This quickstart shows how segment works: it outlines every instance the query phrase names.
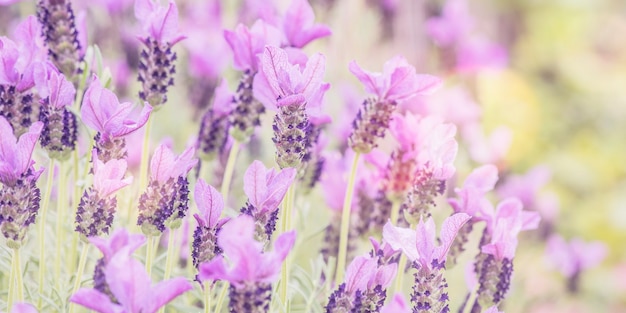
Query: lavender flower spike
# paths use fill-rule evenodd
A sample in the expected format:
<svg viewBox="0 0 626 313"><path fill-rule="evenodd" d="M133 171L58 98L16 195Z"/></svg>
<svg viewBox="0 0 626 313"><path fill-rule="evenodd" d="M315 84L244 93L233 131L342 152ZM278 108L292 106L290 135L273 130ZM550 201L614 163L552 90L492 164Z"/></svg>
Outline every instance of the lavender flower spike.
<svg viewBox="0 0 626 313"><path fill-rule="evenodd" d="M6 239L8 247L16 249L22 246L25 238L28 226L34 222L40 206L40 191L36 185L37 180L42 171L34 171L31 156L43 126L42 122L36 122L29 128L28 132L20 136L19 140L14 137L12 127L4 117L0 116L0 163L0 230Z"/></svg>
<svg viewBox="0 0 626 313"><path fill-rule="evenodd" d="M174 84L175 62L177 58L176 53L172 52L172 47L177 43L186 37L178 33L178 10L176 4L173 0L169 0L168 6L162 6L153 0L135 0L135 16L142 23L145 36L140 38L145 47L140 54L139 75L138 79L142 85L142 89L139 93L140 98L148 103L157 109L167 102L167 89Z"/></svg>
<svg viewBox="0 0 626 313"><path fill-rule="evenodd" d="M166 226L172 229L178 228L188 209L189 182L187 176L190 170L197 164L198 160L193 157L195 153L195 149L191 147L186 149L181 155L175 156L171 150L165 144L161 144L155 151L150 164L150 180L146 191L140 196L139 213L137 224L141 226L143 233L149 236L155 236L159 235L164 231Z"/></svg>
<svg viewBox="0 0 626 313"><path fill-rule="evenodd" d="M122 312L127 313L154 313L178 296L194 288L185 278L175 278L152 285L150 278L142 264L131 258L131 253L127 251L119 251L108 263L105 270L106 282L110 288L111 292L117 301L111 301L109 296L95 289L82 288L70 297L70 301L100 313ZM127 247L123 249L131 249Z"/></svg>
<svg viewBox="0 0 626 313"><path fill-rule="evenodd" d="M39 91L39 95L42 99L42 106L39 115L39 119L45 124L40 138L42 147L48 151L48 155L52 158L60 160L65 160L69 158L70 152L75 149L77 138L77 120L75 115L70 112L67 107L73 104L76 91L72 83L66 80L65 76L57 71L51 63L47 67L42 66L36 69L35 81Z"/></svg>
<svg viewBox="0 0 626 313"><path fill-rule="evenodd" d="M399 102L416 95L430 94L441 85L441 79L428 75L417 75L414 68L403 57L395 57L385 63L383 73L371 73L363 70L354 61L350 63L349 69L364 85L367 92L374 96L365 100L353 123L353 131L349 138L350 147L357 153L367 153L377 146L377 138L382 138L390 123L391 116Z"/></svg>
<svg viewBox="0 0 626 313"><path fill-rule="evenodd" d="M116 95L109 90L102 87L97 76L94 75L89 87L85 93L81 109L81 116L85 124L98 132L95 137L95 147L104 162L113 159L123 159L127 155L124 136L136 131L143 126L147 122L152 109L151 105L145 105L137 117L133 117L133 104L129 102L120 103Z"/></svg>
<svg viewBox="0 0 626 313"><path fill-rule="evenodd" d="M216 189L206 183L203 179L199 179L196 184L194 192L194 198L200 212L200 214L195 214L194 216L198 224L194 232L193 237L192 254L194 267L198 268L200 264L211 260L217 255L221 254L222 250L217 243L217 234L223 224L227 222L227 218L219 219L224 207L224 202L222 197Z"/></svg>
<svg viewBox="0 0 626 313"><path fill-rule="evenodd" d="M294 231L285 233L278 237L274 243L274 252L263 252L263 244L254 240L254 221L246 215L241 215L225 224L220 233L217 244L223 249L224 254L233 265L229 268L224 257L220 255L216 257L211 261L201 265L199 276L200 280L226 280L230 282L230 312L248 312L253 313L268 312L272 293L271 283L275 281L281 269L281 265L294 245L296 235Z"/></svg>
<svg viewBox="0 0 626 313"><path fill-rule="evenodd" d="M234 95L229 91L227 82L224 79L221 84L216 88L213 99L212 105L205 113L202 118L200 129L196 145L200 156L203 160L210 161L214 159L220 151L224 150L228 137L228 133L230 128L229 115L234 108Z"/></svg>
<svg viewBox="0 0 626 313"><path fill-rule="evenodd" d="M78 84L79 74L82 72L79 65L82 60L83 54L81 51L87 47L82 47L79 38L79 32L76 25L75 15L70 0L40 0L37 5L37 15L39 20L42 25L42 33L48 47L49 54L56 67L74 84Z"/></svg>
<svg viewBox="0 0 626 313"><path fill-rule="evenodd" d="M298 64L290 64L286 51L277 47L267 46L262 56L260 73L255 78L253 87L255 96L269 109L277 112L273 124L274 134L273 141L276 147L276 161L281 168L299 166L310 145L308 136L309 120L307 111L317 109L321 103L320 99L328 88L328 84L322 82L325 69L325 59L323 55L316 54L309 58L302 70Z"/></svg>
<svg viewBox="0 0 626 313"><path fill-rule="evenodd" d="M116 198L113 194L118 190L132 183L132 177L123 178L126 172L127 164L125 160L110 160L105 163L98 158L98 152L94 149L92 153L93 173L93 185L84 191L77 209L76 216L76 231L79 232L83 241L87 242L87 238L97 236L101 236L108 233L112 224L117 204Z"/></svg>

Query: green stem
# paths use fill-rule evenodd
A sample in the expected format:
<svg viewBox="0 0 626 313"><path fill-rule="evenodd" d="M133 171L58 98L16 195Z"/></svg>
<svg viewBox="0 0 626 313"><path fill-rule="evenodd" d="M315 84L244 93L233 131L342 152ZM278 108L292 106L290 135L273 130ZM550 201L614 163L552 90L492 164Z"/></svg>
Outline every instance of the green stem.
<svg viewBox="0 0 626 313"><path fill-rule="evenodd" d="M223 287L219 295L217 302L216 307L214 311L216 313L220 313L222 305L227 293L229 286L228 282L224 281L223 283Z"/></svg>
<svg viewBox="0 0 626 313"><path fill-rule="evenodd" d="M401 205L401 202L397 200L395 200L392 202L392 206L390 216L390 220L392 224L392 225L396 225L399 217L399 213Z"/></svg>
<svg viewBox="0 0 626 313"><path fill-rule="evenodd" d="M46 215L49 204L50 196L53 183L54 165L54 159L49 159L48 173L46 183L46 188L44 192L44 197L42 203L41 211L39 219L40 222L39 227L39 261L38 282L39 284L38 289L39 297L37 305L38 310L41 311L43 297L42 297L46 265L45 258L45 233Z"/></svg>
<svg viewBox="0 0 626 313"><path fill-rule="evenodd" d="M284 199L283 200L283 206L281 228L281 234L286 232L291 229L291 216L293 208L293 199L295 188L295 182L290 185L288 189ZM286 257L282 265L281 274L281 280L279 292L281 299L286 308L288 302L287 295L288 285L290 266L290 260L289 256Z"/></svg>
<svg viewBox="0 0 626 313"><path fill-rule="evenodd" d="M86 264L87 256L89 245L87 244L83 244L83 245L80 258L78 268L75 277L74 285L72 291L72 295L77 292L80 287L83 272ZM74 312L75 308L75 304L71 303L73 304L70 304L70 313Z"/></svg>
<svg viewBox="0 0 626 313"><path fill-rule="evenodd" d="M206 313L210 313L211 309L211 285L209 282L205 282L206 285L204 289L204 312Z"/></svg>
<svg viewBox="0 0 626 313"><path fill-rule="evenodd" d="M149 277L151 276L152 264L154 253L153 248L154 250L154 236L150 236L147 238L146 255L146 259L145 264L147 272Z"/></svg>
<svg viewBox="0 0 626 313"><path fill-rule="evenodd" d="M13 258L14 267L15 275L15 285L17 296L17 301L20 302L24 301L23 281L21 268L20 253L20 249L14 249Z"/></svg>
<svg viewBox="0 0 626 313"><path fill-rule="evenodd" d="M12 257L10 274L9 275L9 280L8 285L9 283L9 289L7 303L7 310L11 310L14 299L15 293L15 281L14 283L15 277L15 253L13 253Z"/></svg>
<svg viewBox="0 0 626 313"><path fill-rule="evenodd" d="M469 313L472 311L473 305L477 297L477 292L478 286L477 286L471 290L464 308L462 313Z"/></svg>
<svg viewBox="0 0 626 313"><path fill-rule="evenodd" d="M347 186L342 212L340 235L340 239L337 263L336 270L335 283L337 286L343 282L347 256L348 238L350 223L350 214L356 174L360 153L355 153Z"/></svg>
<svg viewBox="0 0 626 313"><path fill-rule="evenodd" d="M403 252L400 256L396 279L394 287L394 291L392 294L398 293L402 293L403 289L402 287L403 287L404 272L406 265L407 259Z"/></svg>
<svg viewBox="0 0 626 313"><path fill-rule="evenodd" d="M146 189L148 180L149 152L149 148L150 148L149 144L150 138L151 126L153 118L152 115L150 115L146 124L145 125L145 131L144 138L142 146L142 152L140 168L140 182L139 187L141 192Z"/></svg>
<svg viewBox="0 0 626 313"><path fill-rule="evenodd" d="M168 238L168 242L166 260L166 266L164 276L164 280L166 280L170 278L172 269L172 265L174 258L175 260L175 255L173 255L175 251L174 247L175 243L174 237L175 233L173 229L169 230Z"/></svg>
<svg viewBox="0 0 626 313"><path fill-rule="evenodd" d="M222 181L221 190L220 190L224 200L226 207L228 206L228 201L229 191L235 164L238 153L240 147L240 143L234 140L232 145L227 162Z"/></svg>
<svg viewBox="0 0 626 313"><path fill-rule="evenodd" d="M79 158L78 149L75 149L72 156L73 160L73 174L74 178L73 182L74 186L72 213L71 218L75 218L76 214L80 200L82 188L78 182L79 178ZM76 256L77 251L78 233L76 232L72 232L72 239L70 251L69 256L68 268L75 268Z"/></svg>
<svg viewBox="0 0 626 313"><path fill-rule="evenodd" d="M57 288L60 287L59 282L60 284L61 261L63 240L64 234L62 225L64 224L64 209L67 204L66 193L66 176L65 174L66 166L65 162L60 162L59 169L58 191L57 194L57 204L56 208L57 212L56 229L56 248L54 264L55 284Z"/></svg>

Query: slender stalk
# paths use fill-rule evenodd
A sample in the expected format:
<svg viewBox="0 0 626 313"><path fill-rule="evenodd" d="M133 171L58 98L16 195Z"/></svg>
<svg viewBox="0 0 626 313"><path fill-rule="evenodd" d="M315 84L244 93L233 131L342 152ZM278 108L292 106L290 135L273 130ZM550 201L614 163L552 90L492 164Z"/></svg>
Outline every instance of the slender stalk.
<svg viewBox="0 0 626 313"><path fill-rule="evenodd" d="M22 276L20 256L20 249L14 249L13 258L14 267L15 275L15 285L17 294L17 298L18 302L20 302L24 301L23 278Z"/></svg>
<svg viewBox="0 0 626 313"><path fill-rule="evenodd" d="M204 312L206 313L210 313L211 311L211 285L209 282L205 282L206 285L204 289Z"/></svg>
<svg viewBox="0 0 626 313"><path fill-rule="evenodd" d="M232 176L238 153L240 147L240 143L234 140L232 145L227 162L222 181L221 189L220 191L223 197L226 206L228 206L228 198L229 192Z"/></svg>
<svg viewBox="0 0 626 313"><path fill-rule="evenodd" d="M145 125L145 131L144 138L142 146L142 152L140 168L140 182L139 187L141 191L146 189L148 180L148 168L149 162L148 164L149 150L150 146L149 146L151 127L152 122L153 118L151 113L148 119L147 123Z"/></svg>
<svg viewBox="0 0 626 313"><path fill-rule="evenodd" d="M83 272L86 264L87 256L89 245L87 244L83 244L80 257L78 268L75 277L74 285L72 291L71 295L72 294L76 293L80 287ZM70 306L70 313L74 312L75 308L75 304L71 303Z"/></svg>
<svg viewBox="0 0 626 313"><path fill-rule="evenodd" d="M79 160L78 149L75 149L72 156L73 160L74 192L73 196L72 213L71 217L75 217L78 206L80 200L82 187L78 184L79 176ZM78 233L73 231L71 246L69 256L68 268L75 268L78 240Z"/></svg>
<svg viewBox="0 0 626 313"><path fill-rule="evenodd" d="M164 280L166 280L170 278L172 269L172 265L174 258L175 260L175 255L173 255L175 251L175 246L174 248L175 242L175 231L172 229L169 230L168 238L168 242L166 260L166 266L164 274Z"/></svg>
<svg viewBox="0 0 626 313"><path fill-rule="evenodd" d="M227 292L229 287L229 283L225 281L223 283L223 287L219 295L216 306L214 312L219 313L221 312L221 308Z"/></svg>
<svg viewBox="0 0 626 313"><path fill-rule="evenodd" d="M12 257L10 274L9 275L9 280L8 285L9 283L9 289L7 303L8 303L7 310L11 308L14 300L15 292L15 281L14 283L15 277L15 253L13 253Z"/></svg>
<svg viewBox="0 0 626 313"><path fill-rule="evenodd" d="M472 311L473 305L473 304L476 300L477 296L477 292L478 286L477 286L471 290L464 307L462 313L469 313Z"/></svg>
<svg viewBox="0 0 626 313"><path fill-rule="evenodd" d="M150 235L147 239L146 251L146 255L145 264L148 275L149 276L151 276L152 264L153 259L154 255L154 245L155 237Z"/></svg>
<svg viewBox="0 0 626 313"><path fill-rule="evenodd" d="M37 305L38 310L41 310L43 297L42 298L43 290L43 283L45 275L46 264L45 259L45 233L46 215L49 204L50 196L53 183L54 165L54 159L49 159L48 173L46 183L46 188L44 192L44 198L43 198L40 216L39 233L39 261L38 282L39 284L38 289L39 297Z"/></svg>
<svg viewBox="0 0 626 313"><path fill-rule="evenodd" d="M390 216L390 220L392 225L396 225L399 217L399 213L401 205L401 201L395 200L392 202L392 206Z"/></svg>
<svg viewBox="0 0 626 313"><path fill-rule="evenodd" d="M283 201L283 208L281 222L281 233L284 233L291 229L291 216L293 208L293 199L295 188L295 182L290 185ZM288 255L282 264L280 289L279 290L281 299L286 307L288 301L287 297L288 283L290 267L290 259Z"/></svg>
<svg viewBox="0 0 626 313"><path fill-rule="evenodd" d="M336 269L335 284L338 285L343 281L347 256L348 238L350 223L350 214L356 175L356 171L360 154L361 153L355 153L347 186L342 213L339 249Z"/></svg>
<svg viewBox="0 0 626 313"><path fill-rule="evenodd" d="M56 248L54 264L55 284L59 288L61 266L62 246L64 242L64 233L62 225L64 224L64 215L63 213L67 204L67 196L66 185L67 185L65 172L66 168L66 162L60 162L59 169L59 173L57 199L57 204L56 211L57 209L56 232Z"/></svg>

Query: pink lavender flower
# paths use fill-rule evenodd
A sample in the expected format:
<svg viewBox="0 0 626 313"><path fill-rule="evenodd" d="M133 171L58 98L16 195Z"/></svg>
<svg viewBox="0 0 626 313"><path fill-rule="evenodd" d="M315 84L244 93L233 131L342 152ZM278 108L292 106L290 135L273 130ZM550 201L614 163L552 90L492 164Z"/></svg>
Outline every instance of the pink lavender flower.
<svg viewBox="0 0 626 313"><path fill-rule="evenodd" d="M118 252L128 253L130 256L138 248L146 242L144 235L130 234L123 228L116 231L107 239L99 237L90 237L89 241L101 251L103 255L96 263L93 276L94 285L94 289L104 294L108 295L112 302L117 302L117 300L111 291L106 281L105 269L108 264Z"/></svg>
<svg viewBox="0 0 626 313"><path fill-rule="evenodd" d="M211 260L217 255L221 254L222 250L217 243L217 234L220 230L223 224L227 222L227 218L220 219L224 206L223 198L215 188L207 184L203 179L198 179L194 192L194 199L201 214L193 214L198 224L193 235L193 249L192 254L194 267L198 268L200 264Z"/></svg>
<svg viewBox="0 0 626 313"><path fill-rule="evenodd" d="M197 164L198 160L194 158L195 149L191 147L186 149L181 155L175 156L171 150L166 145L162 144L156 148L150 164L150 180L146 190L140 197L139 213L137 225L140 225L144 234L151 236L159 235L164 231L166 226L171 229L178 228L188 209L189 182L187 176L190 170Z"/></svg>
<svg viewBox="0 0 626 313"><path fill-rule="evenodd" d="M449 312L448 306L447 283L443 276L448 252L458 231L471 217L464 213L457 213L447 218L443 223L438 246L435 236L435 225L431 217L425 222L421 219L415 232L411 230L394 226L390 223L386 224L383 230L383 238L393 249L401 249L409 260L413 262L413 266L418 272L414 274L415 283L411 297L414 312Z"/></svg>
<svg viewBox="0 0 626 313"><path fill-rule="evenodd" d="M199 279L204 280L226 280L230 282L230 300L229 307L232 312L268 312L271 299L271 283L275 281L281 269L281 265L294 245L296 235L295 231L287 232L279 236L274 243L274 252L263 252L263 244L254 240L255 225L253 219L246 215L242 215L225 223L219 235L218 242L232 266L228 266L223 256L217 256L211 261L200 266Z"/></svg>
<svg viewBox="0 0 626 313"><path fill-rule="evenodd" d="M239 24L234 31L224 31L224 36L234 54L234 67L242 72L242 76L239 81L235 98L236 107L231 117L231 123L233 127L231 130L231 134L235 140L242 142L246 141L252 134L256 126L260 125L260 115L265 112L265 107L257 100L257 96L253 94L253 82L259 68L258 63L260 55L266 45L277 46L280 44L281 34L279 30L261 20L257 20L254 24L251 29Z"/></svg>
<svg viewBox="0 0 626 313"><path fill-rule="evenodd" d="M373 73L362 70L354 61L350 63L349 70L364 84L366 91L375 96L365 100L353 123L354 128L349 140L350 147L356 152L367 153L377 146L376 140L383 137L386 130L389 126L391 116L399 102L420 94L427 94L433 92L441 84L441 80L433 76L427 75L417 75L414 68L403 57L395 57L385 63L383 73Z"/></svg>
<svg viewBox="0 0 626 313"><path fill-rule="evenodd" d="M32 305L27 303L18 303L14 304L10 312L13 313L37 313L37 309Z"/></svg>
<svg viewBox="0 0 626 313"><path fill-rule="evenodd" d="M87 238L96 236L97 237L109 233L114 218L114 214L116 210L117 202L116 198L113 194L118 190L132 183L133 177L124 178L126 173L127 165L126 161L115 159L104 162L100 159L97 151L95 148L92 153L93 173L93 185L84 191L76 212L76 231L80 233L82 241L87 241Z"/></svg>
<svg viewBox="0 0 626 313"><path fill-rule="evenodd" d="M591 242L585 242L579 238L574 238L567 242L559 235L554 235L547 241L546 251L546 255L551 265L562 273L568 280L568 291L575 294L578 290L580 278L583 271L594 267L601 263L607 254L607 248L605 244L599 241Z"/></svg>
<svg viewBox="0 0 626 313"><path fill-rule="evenodd" d="M106 282L117 302L111 301L109 296L95 289L82 288L70 297L70 301L100 313L120 312L131 313L153 313L180 295L192 289L192 285L184 278L175 278L152 285L150 277L141 263L131 257L129 252L118 252L107 264L105 270Z"/></svg>
<svg viewBox="0 0 626 313"><path fill-rule="evenodd" d="M493 42L489 39L478 36L474 36L467 40L465 40L457 47L456 64L456 70L460 72L474 72L483 69L500 69L505 67L508 63L508 54L505 48L497 43Z"/></svg>
<svg viewBox="0 0 626 313"><path fill-rule="evenodd" d="M40 206L40 191L36 185L37 180L42 171L34 171L32 158L33 150L43 126L42 122L36 122L29 128L27 133L20 136L19 140L14 136L12 127L4 117L0 116L0 163L0 230L7 240L7 245L11 248L18 248L22 246L25 239L28 226L34 222Z"/></svg>
<svg viewBox="0 0 626 313"><path fill-rule="evenodd" d="M460 41L464 39L473 28L474 21L468 10L468 4L466 0L447 0L443 8L441 15L427 20L426 25L427 34L433 39L438 46L451 46L456 44Z"/></svg>
<svg viewBox="0 0 626 313"><path fill-rule="evenodd" d="M196 146L200 156L204 160L209 161L214 159L225 147L228 137L228 133L230 125L228 116L234 108L234 94L228 88L227 82L224 79L215 92L211 108L205 112L202 118L201 124Z"/></svg>
<svg viewBox="0 0 626 313"><path fill-rule="evenodd" d="M178 10L176 4L173 0L169 1L167 6L162 6L153 0L135 0L135 16L142 24L145 35L141 40L145 47L140 54L140 60L138 78L143 87L139 93L141 99L149 103L156 108L159 108L167 102L167 91L169 87L174 85L175 62L177 58L176 53L171 51L174 45L186 37L179 33L178 24Z"/></svg>
<svg viewBox="0 0 626 313"><path fill-rule="evenodd" d="M73 104L76 91L72 83L66 80L65 76L61 73L51 64L47 67L42 66L36 69L37 74L35 74L35 78L42 104L38 119L43 122L44 126L40 140L43 148L47 150L50 157L61 160L66 160L75 148L77 137L77 123L76 116L70 112L67 107Z"/></svg>
<svg viewBox="0 0 626 313"><path fill-rule="evenodd" d="M275 226L278 216L278 207L282 201L288 189L295 179L296 171L294 168L286 168L279 171L272 169L267 169L262 162L255 160L248 168L244 175L244 191L248 198L246 205L241 210L242 213L251 216L255 222L255 238L262 242L268 242L275 230Z"/></svg>
<svg viewBox="0 0 626 313"><path fill-rule="evenodd" d="M129 102L120 103L116 95L109 90L102 87L99 79L95 75L89 87L85 93L81 109L81 115L84 123L91 128L98 132L95 137L96 142L95 146L104 161L125 158L126 154L125 141L123 137L139 129L147 122L152 109L150 105L146 104L138 115L133 114L133 104Z"/></svg>
<svg viewBox="0 0 626 313"><path fill-rule="evenodd" d="M81 46L75 15L70 0L40 0L37 4L37 17L42 26L42 32L48 48L48 53L56 67L74 84L78 84L79 74L83 71L80 67L80 63L84 54L84 41Z"/></svg>
<svg viewBox="0 0 626 313"><path fill-rule="evenodd" d="M274 119L274 134L273 141L276 147L276 161L281 168L299 166L303 157L307 152L307 147L310 147L307 133L310 126L307 111L317 109L321 104L321 99L330 85L322 82L325 68L325 59L323 55L317 54L308 59L306 65L303 69L299 65L290 63L286 51L280 48L268 46L263 54L260 72L254 79L254 96L264 104L266 108L278 112Z"/></svg>
<svg viewBox="0 0 626 313"><path fill-rule="evenodd" d="M539 196L540 191L550 180L552 175L550 169L544 165L539 165L534 167L524 174L520 175L511 175L497 188L496 192L500 198L514 197L518 198L522 203L524 207L533 208Z"/></svg>
<svg viewBox="0 0 626 313"><path fill-rule="evenodd" d="M382 308L380 312L383 313L410 313L411 311L402 294L398 293L397 293L389 303Z"/></svg>
<svg viewBox="0 0 626 313"><path fill-rule="evenodd" d="M328 36L331 34L331 30L326 25L314 24L315 16L313 10L307 0L292 0L291 4L288 8L283 19L283 31L287 40L287 46L299 48L302 48L310 42L316 39Z"/></svg>

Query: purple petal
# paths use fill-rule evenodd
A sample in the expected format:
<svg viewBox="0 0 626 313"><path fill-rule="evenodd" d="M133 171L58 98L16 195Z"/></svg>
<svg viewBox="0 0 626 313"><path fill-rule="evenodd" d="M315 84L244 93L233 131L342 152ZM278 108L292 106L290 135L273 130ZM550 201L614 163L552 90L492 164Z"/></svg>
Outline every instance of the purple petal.
<svg viewBox="0 0 626 313"><path fill-rule="evenodd" d="M244 175L244 193L248 196L250 203L258 209L262 209L261 205L266 201L268 191L266 178L267 170L261 161L255 160L247 169Z"/></svg>
<svg viewBox="0 0 626 313"><path fill-rule="evenodd" d="M111 302L108 296L94 289L90 289L82 288L72 295L69 301L80 305L100 313L116 313L120 312L119 306Z"/></svg>
<svg viewBox="0 0 626 313"><path fill-rule="evenodd" d="M446 259L448 251L454 240L458 232L461 228L472 217L465 213L456 213L449 217L444 220L440 234L441 246L437 248L436 256L437 260L441 262Z"/></svg>
<svg viewBox="0 0 626 313"><path fill-rule="evenodd" d="M171 177L175 177L186 176L193 167L195 167L198 162L198 159L194 157L195 153L195 147L188 147L178 156L176 158L174 164L173 172Z"/></svg>
<svg viewBox="0 0 626 313"><path fill-rule="evenodd" d="M200 280L226 280L230 281L228 271L224 263L225 261L223 255L218 255L210 261L200 264L198 276Z"/></svg>
<svg viewBox="0 0 626 313"><path fill-rule="evenodd" d="M282 201L288 189L294 181L297 171L293 168L286 168L282 169L277 175L273 176L267 187L268 189L265 199L261 205L258 209L273 209L277 207Z"/></svg>
<svg viewBox="0 0 626 313"><path fill-rule="evenodd" d="M169 42L170 44L174 44L173 39L174 41L178 34L178 10L176 4L173 0L170 0L168 6L167 10L160 26L159 34L161 35L161 40L165 42ZM179 38L176 42L181 40Z"/></svg>
<svg viewBox="0 0 626 313"><path fill-rule="evenodd" d="M105 133L105 124L114 111L113 111L119 104L117 97L111 92L103 88L97 76L93 74L93 78L84 96L81 108L81 116L84 123L91 128L101 133Z"/></svg>
<svg viewBox="0 0 626 313"><path fill-rule="evenodd" d="M195 189L194 198L197 204L198 208L202 214L204 221L209 225L204 225L207 227L215 227L224 207L224 202L220 193L213 187L207 184L203 179L199 179L196 184Z"/></svg>
<svg viewBox="0 0 626 313"><path fill-rule="evenodd" d="M180 295L194 288L185 278L180 277L160 282L150 290L151 301L146 302L147 307L145 311L141 312L149 313L153 313Z"/></svg>
<svg viewBox="0 0 626 313"><path fill-rule="evenodd" d="M132 176L123 179L127 169L127 164L125 160L112 159L103 165L96 168L94 166L94 187L102 197L108 197L118 190L132 183ZM96 153L93 157L97 157Z"/></svg>
<svg viewBox="0 0 626 313"><path fill-rule="evenodd" d="M304 46L307 42L304 42L301 37L305 30L313 25L315 17L312 9L307 0L294 0L288 8L283 19L283 29L288 41L292 46L300 48Z"/></svg>
<svg viewBox="0 0 626 313"><path fill-rule="evenodd" d="M306 98L309 99L318 91L322 82L325 70L325 58L323 54L317 53L310 57L303 72L303 80L300 87Z"/></svg>
<svg viewBox="0 0 626 313"><path fill-rule="evenodd" d="M238 70L242 71L248 69L256 69L255 63L255 55L252 44L252 35L247 27L242 24L238 24L235 29L235 31L224 30L224 37L233 52L234 58L234 67Z"/></svg>
<svg viewBox="0 0 626 313"><path fill-rule="evenodd" d="M272 89L273 93L279 96L285 96L286 92L280 87L282 74L280 73L285 71L285 68L289 65L287 53L283 50L279 48L271 46L266 46L261 59L261 70L264 74L271 89Z"/></svg>
<svg viewBox="0 0 626 313"><path fill-rule="evenodd" d="M278 111L276 104L278 96L270 85L268 80L263 71L261 71L255 75L253 81L253 94L254 98L263 104L268 111Z"/></svg>
<svg viewBox="0 0 626 313"><path fill-rule="evenodd" d="M381 313L409 313L411 312L408 305L401 294L397 293L398 294L395 294L391 302L386 305L381 309Z"/></svg>
<svg viewBox="0 0 626 313"><path fill-rule="evenodd" d="M112 134L113 136L118 137L124 136L129 134L135 131L144 126L147 122L153 109L146 101L139 115L136 119L132 119L128 118L124 120L122 124L118 126Z"/></svg>
<svg viewBox="0 0 626 313"><path fill-rule="evenodd" d="M150 289L151 281L143 265L136 260L131 258L130 253L119 251L109 262L106 267L105 272L106 281L109 286L110 290L127 312L140 312L144 307L144 303L150 301L151 295Z"/></svg>
<svg viewBox="0 0 626 313"><path fill-rule="evenodd" d="M352 74L355 75L364 86L366 91L369 93L375 94L381 97L381 92L380 87L377 83L377 78L381 74L376 74L365 71L357 65L356 61L352 61L349 65L349 69Z"/></svg>
<svg viewBox="0 0 626 313"><path fill-rule="evenodd" d="M420 256L417 249L417 244L416 240L415 231L407 228L403 228L394 226L388 221L383 228L383 238L387 244L388 244L395 250L402 250L406 255L409 260L414 261L421 257Z"/></svg>
<svg viewBox="0 0 626 313"><path fill-rule="evenodd" d="M374 289L377 285L381 285L385 290L389 286L395 277L397 273L398 268L398 264L394 263L390 264L384 265L378 267L368 283L368 289Z"/></svg>
<svg viewBox="0 0 626 313"><path fill-rule="evenodd" d="M223 79L219 86L215 90L213 102L213 110L218 117L223 117L229 114L233 110L235 105L234 98L234 94L229 90L227 80Z"/></svg>
<svg viewBox="0 0 626 313"><path fill-rule="evenodd" d="M34 122L29 128L28 132L22 135L19 139L16 146L16 155L15 164L17 173L23 173L27 171L31 164L31 160L32 154L40 134L43 128L43 122ZM10 141L12 136L7 136ZM2 137L5 137L5 133L3 133Z"/></svg>
<svg viewBox="0 0 626 313"><path fill-rule="evenodd" d="M367 290L367 286L368 282L373 274L375 273L377 265L377 260L362 256L358 256L352 261L346 270L345 277L346 292L353 294L358 290L364 291Z"/></svg>
<svg viewBox="0 0 626 313"><path fill-rule="evenodd" d="M160 182L164 182L168 180L172 175L174 171L175 161L175 157L172 151L166 145L162 143L155 150L150 163L150 174L151 178L155 180Z"/></svg>
<svg viewBox="0 0 626 313"><path fill-rule="evenodd" d="M155 4L154 4L153 0L135 0L134 7L134 12L135 16L137 19L142 21L148 18L148 17L155 8Z"/></svg>
<svg viewBox="0 0 626 313"><path fill-rule="evenodd" d="M498 180L498 170L496 166L489 164L477 168L473 170L464 182L464 186L472 186L485 193L493 189L495 185Z"/></svg>

